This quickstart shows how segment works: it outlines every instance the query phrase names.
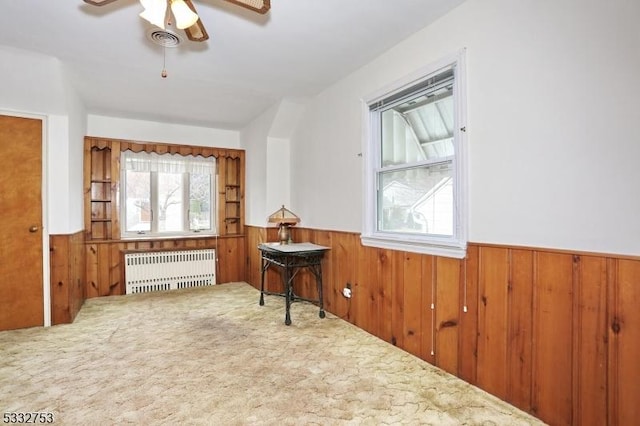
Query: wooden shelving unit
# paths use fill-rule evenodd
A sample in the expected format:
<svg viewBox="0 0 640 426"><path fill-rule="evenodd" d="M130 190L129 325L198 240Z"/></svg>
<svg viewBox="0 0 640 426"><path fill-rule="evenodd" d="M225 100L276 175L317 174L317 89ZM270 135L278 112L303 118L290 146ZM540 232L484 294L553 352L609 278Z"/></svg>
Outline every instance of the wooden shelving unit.
<svg viewBox="0 0 640 426"><path fill-rule="evenodd" d="M221 185L224 189L221 194L220 207L220 216L223 228L220 230L222 235L235 235L242 234L244 226L244 205L243 201L244 195L243 185L244 181L243 164L243 157L239 157L233 158L227 157L219 159L220 177L225 180Z"/></svg>
<svg viewBox="0 0 640 426"><path fill-rule="evenodd" d="M120 182L120 153L128 148L138 152L176 153L182 155L200 155L205 157L212 156L216 157L218 170L217 188L218 198L217 214L218 220L218 235L223 236L240 236L244 234L245 213L244 204L245 152L241 150L164 144L142 144L131 141L91 137L86 137L84 149L84 212L86 241L119 240L120 231L118 190Z"/></svg>
<svg viewBox="0 0 640 426"><path fill-rule="evenodd" d="M85 222L88 240L108 240L113 238L114 227L112 222L116 191L114 189L112 159L112 151L110 147L91 146L88 142L85 147Z"/></svg>

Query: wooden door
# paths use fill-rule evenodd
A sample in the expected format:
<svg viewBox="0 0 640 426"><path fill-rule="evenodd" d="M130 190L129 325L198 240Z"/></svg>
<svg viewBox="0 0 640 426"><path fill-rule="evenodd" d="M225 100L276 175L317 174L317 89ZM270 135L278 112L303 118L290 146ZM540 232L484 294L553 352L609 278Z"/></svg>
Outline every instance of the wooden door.
<svg viewBox="0 0 640 426"><path fill-rule="evenodd" d="M44 325L42 215L42 121L37 119L14 117L0 115L0 158L2 162L0 169L0 330L5 330Z"/></svg>

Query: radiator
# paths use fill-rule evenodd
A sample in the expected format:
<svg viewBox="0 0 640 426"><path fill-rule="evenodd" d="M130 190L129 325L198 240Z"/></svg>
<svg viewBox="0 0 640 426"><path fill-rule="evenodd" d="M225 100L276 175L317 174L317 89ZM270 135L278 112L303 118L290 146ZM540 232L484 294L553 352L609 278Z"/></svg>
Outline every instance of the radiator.
<svg viewBox="0 0 640 426"><path fill-rule="evenodd" d="M216 285L215 268L215 249L200 249L198 250L188 250L155 252L129 253L125 254L125 272L126 294L172 290L195 287Z"/></svg>

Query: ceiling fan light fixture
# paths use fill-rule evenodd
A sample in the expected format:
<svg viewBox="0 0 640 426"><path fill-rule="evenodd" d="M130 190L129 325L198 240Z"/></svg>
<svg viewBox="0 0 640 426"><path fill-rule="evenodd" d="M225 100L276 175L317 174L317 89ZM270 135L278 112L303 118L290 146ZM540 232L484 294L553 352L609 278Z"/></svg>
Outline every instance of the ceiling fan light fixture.
<svg viewBox="0 0 640 426"><path fill-rule="evenodd" d="M139 16L154 25L160 28L165 29L165 25L167 6L166 0L140 0L140 2L145 9Z"/></svg>
<svg viewBox="0 0 640 426"><path fill-rule="evenodd" d="M197 22L199 18L197 14L182 0L171 0L171 9L174 16L177 28L182 29L188 28L192 26Z"/></svg>

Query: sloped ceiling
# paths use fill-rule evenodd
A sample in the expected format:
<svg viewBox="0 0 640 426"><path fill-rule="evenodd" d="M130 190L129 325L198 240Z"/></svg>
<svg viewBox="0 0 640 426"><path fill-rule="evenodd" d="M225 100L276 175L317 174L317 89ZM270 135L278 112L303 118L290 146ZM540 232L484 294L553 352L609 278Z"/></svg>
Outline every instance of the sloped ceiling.
<svg viewBox="0 0 640 426"><path fill-rule="evenodd" d="M90 114L104 115L232 129L241 129L262 112L283 99L309 97L370 61L378 55L459 5L463 0L272 0L272 9L267 15L261 16L220 0L192 0L211 38L203 43L189 42L180 30L175 30L183 40L179 46L164 49L146 38L150 25L137 16L143 9L137 0L120 0L104 7L92 7L79 0L0 0L0 45L32 51L56 57L63 63L75 88ZM168 73L166 80L160 77L164 62Z"/></svg>

